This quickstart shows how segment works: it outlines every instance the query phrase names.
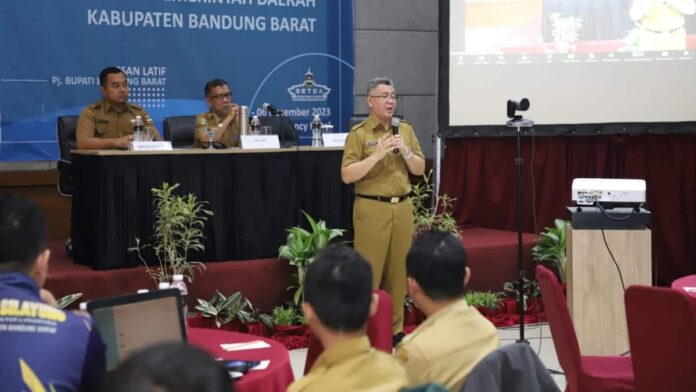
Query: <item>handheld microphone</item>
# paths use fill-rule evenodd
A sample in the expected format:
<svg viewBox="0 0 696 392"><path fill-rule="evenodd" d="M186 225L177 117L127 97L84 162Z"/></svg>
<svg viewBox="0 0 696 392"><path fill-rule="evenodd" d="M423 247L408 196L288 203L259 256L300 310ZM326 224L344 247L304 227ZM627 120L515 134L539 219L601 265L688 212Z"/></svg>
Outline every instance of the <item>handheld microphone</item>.
<svg viewBox="0 0 696 392"><path fill-rule="evenodd" d="M268 103L263 103L262 108L269 113L274 116L278 115L280 112L280 110Z"/></svg>
<svg viewBox="0 0 696 392"><path fill-rule="evenodd" d="M397 135L399 132L400 119L397 117L392 117L391 122L392 135ZM398 154L399 150L395 147L393 151L394 154Z"/></svg>

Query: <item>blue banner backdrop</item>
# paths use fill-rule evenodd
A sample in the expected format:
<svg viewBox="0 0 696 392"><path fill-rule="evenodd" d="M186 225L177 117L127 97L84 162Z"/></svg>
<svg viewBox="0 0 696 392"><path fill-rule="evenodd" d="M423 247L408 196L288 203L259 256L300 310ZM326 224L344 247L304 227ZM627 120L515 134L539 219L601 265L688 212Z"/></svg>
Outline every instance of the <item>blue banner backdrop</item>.
<svg viewBox="0 0 696 392"><path fill-rule="evenodd" d="M293 119L301 144L311 144L310 120L314 114L319 114L323 122L333 124L336 130L345 131L353 109L354 63L354 0L1 0L0 8L0 161L56 160L58 156L55 128L56 116L80 113L83 107L100 98L98 76L100 70L109 65L121 66L129 77L131 101L145 107L162 131L162 118L172 115L196 114L207 110L203 90L206 81L217 76L228 81L236 103L250 106L250 114L262 114L261 104L268 102L285 111Z"/></svg>

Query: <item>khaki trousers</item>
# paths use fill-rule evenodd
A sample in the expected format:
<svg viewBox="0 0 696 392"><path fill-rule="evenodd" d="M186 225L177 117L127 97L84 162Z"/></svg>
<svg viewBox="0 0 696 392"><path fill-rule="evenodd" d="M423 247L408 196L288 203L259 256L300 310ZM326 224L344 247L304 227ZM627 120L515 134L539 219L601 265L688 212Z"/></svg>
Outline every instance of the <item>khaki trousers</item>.
<svg viewBox="0 0 696 392"><path fill-rule="evenodd" d="M373 288L382 288L391 296L393 305L393 333L403 332L404 306L404 301L406 294L406 257L412 243L413 233L413 206L410 198L405 200L400 203L394 204L368 199L357 196L354 203L353 218L355 235L354 242L354 248L372 265L373 277Z"/></svg>

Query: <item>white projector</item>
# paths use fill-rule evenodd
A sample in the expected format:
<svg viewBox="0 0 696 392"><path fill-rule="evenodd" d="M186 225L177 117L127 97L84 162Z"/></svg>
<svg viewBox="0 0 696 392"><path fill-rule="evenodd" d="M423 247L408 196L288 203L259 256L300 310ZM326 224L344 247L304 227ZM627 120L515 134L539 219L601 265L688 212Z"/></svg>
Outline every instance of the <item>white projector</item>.
<svg viewBox="0 0 696 392"><path fill-rule="evenodd" d="M624 206L638 207L645 202L646 194L646 184L645 180L637 179L615 179L593 178L575 178L572 184L572 198L579 206L592 205L598 203L605 207Z"/></svg>

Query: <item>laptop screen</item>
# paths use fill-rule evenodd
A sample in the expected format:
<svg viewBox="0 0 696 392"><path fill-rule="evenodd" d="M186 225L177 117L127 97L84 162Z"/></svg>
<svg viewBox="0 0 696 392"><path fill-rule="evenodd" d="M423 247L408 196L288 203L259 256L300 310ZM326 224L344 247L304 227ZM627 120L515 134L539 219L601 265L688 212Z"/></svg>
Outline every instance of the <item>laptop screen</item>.
<svg viewBox="0 0 696 392"><path fill-rule="evenodd" d="M107 347L106 352L107 370L113 369L133 352L154 344L169 342L181 342L186 340L185 327L182 309L179 305L180 295L178 289L168 289L146 293L107 298L88 302L87 307Z"/></svg>

